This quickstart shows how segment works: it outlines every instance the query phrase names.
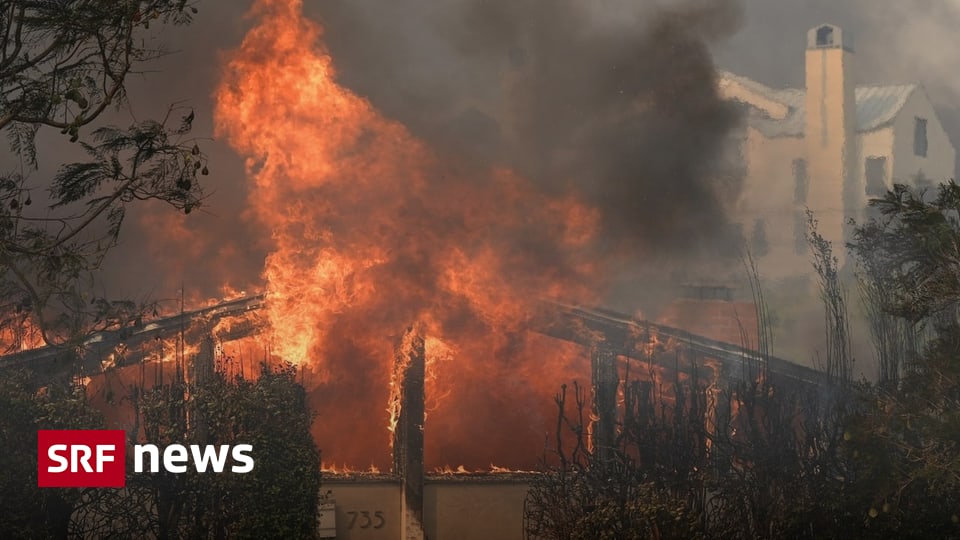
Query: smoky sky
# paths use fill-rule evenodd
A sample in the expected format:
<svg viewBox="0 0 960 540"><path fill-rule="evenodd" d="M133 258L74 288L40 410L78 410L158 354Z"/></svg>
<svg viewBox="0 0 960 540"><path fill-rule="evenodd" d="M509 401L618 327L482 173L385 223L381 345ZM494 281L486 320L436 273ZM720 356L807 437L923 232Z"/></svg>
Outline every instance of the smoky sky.
<svg viewBox="0 0 960 540"><path fill-rule="evenodd" d="M305 15L320 21L343 83L438 147L482 163L510 163L547 188L564 190L569 182L600 204L614 207L605 224L621 240L650 231L640 226L663 218L679 236L688 222L673 219L678 215L702 224L718 220L717 210L689 215L694 204L673 205L672 195L693 188L692 201L720 202L731 191L719 180L701 178L709 156L672 148L665 141L699 146L704 154L718 151L714 137L734 121L692 81L710 81L710 63L772 86L801 86L806 29L823 22L837 23L856 37L854 76L864 83L922 82L955 143L960 141L960 70L960 48L955 47L955 30L960 24L960 2L843 0L743 0L739 3L695 1L500 2L411 0L406 2L306 0ZM105 279L111 295L174 297L181 286L213 297L224 280L242 288L257 285L270 237L245 215L248 185L242 160L222 141L207 139L201 144L212 160L205 211L175 218L182 235L150 223L154 216L166 216L168 209L132 208L121 236L121 246L108 258ZM159 114L172 102L186 102L197 108L196 135L212 138L212 93L221 75L220 52L235 48L252 21L244 17L251 1L201 3L195 25L162 33L171 53L129 82L132 111L140 119ZM41 171L33 176L38 185L73 154L66 140L53 136L41 139ZM655 71L682 72L672 48L685 48L693 74L670 81ZM633 115L622 114L626 106L619 89L647 98ZM652 176L687 155L681 175ZM688 116L708 129L701 139L684 126ZM681 92L686 110L670 106L673 91ZM549 86L573 81L567 89ZM637 207L645 216L632 216Z"/></svg>
<svg viewBox="0 0 960 540"><path fill-rule="evenodd" d="M740 12L737 2L602 3L602 7L572 0L470 1L447 2L440 9L433 2L417 1L384 9L372 1L348 2L321 1L307 5L307 12L320 19L341 81L440 150L482 166L508 166L552 193L574 192L602 213L601 238L605 248L685 251L722 229L725 222L724 198L735 194L737 185L719 175L717 165L730 133L740 120L731 106L717 97L714 64L707 44L736 30Z"/></svg>

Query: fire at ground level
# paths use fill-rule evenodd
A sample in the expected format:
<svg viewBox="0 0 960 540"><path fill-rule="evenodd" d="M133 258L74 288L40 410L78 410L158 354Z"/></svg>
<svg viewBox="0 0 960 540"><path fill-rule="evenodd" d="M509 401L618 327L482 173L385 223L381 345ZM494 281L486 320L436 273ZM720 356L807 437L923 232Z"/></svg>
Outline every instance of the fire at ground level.
<svg viewBox="0 0 960 540"><path fill-rule="evenodd" d="M426 362L423 337L410 330L395 346L394 379L398 389L392 393L391 441L383 449L392 456L388 473L343 469L326 471L321 491L318 533L324 538L522 538L527 534L525 516L529 487L538 474L495 467L498 455L487 455L492 470L482 473L431 464L425 452L430 443L430 424L425 406ZM729 381L773 377L792 385L815 386L822 382L822 373L756 351L601 309L588 309L547 303L532 327L546 339L577 346L589 360L590 402L589 444L596 453L615 445L618 423L622 421L625 383L633 375L662 385L685 378L716 387ZM27 366L41 378L83 377L91 390L103 389L111 376L126 372L126 377L140 377L140 384L157 385L179 376L199 383L219 363L218 368L239 377L256 377L253 359L228 359L224 354L224 345L257 336L264 326L256 315L266 302L261 295L224 302L214 306L91 336L80 354L48 347L8 355L0 359L0 368Z"/></svg>
<svg viewBox="0 0 960 540"><path fill-rule="evenodd" d="M355 462L327 469L321 495L320 532L331 538L448 537L455 532L458 538L523 538L525 496L536 473L517 471L517 462L505 461L481 439L473 443L484 451L490 469L480 473L429 457L431 425L425 399L427 380L424 338L410 329L395 347L390 433L381 450L391 456L388 468L373 467L367 472ZM584 358L583 380L590 380L588 443L594 452L614 446L618 423L622 421L625 381L639 377L662 387L693 377L714 388L734 380L755 380L759 377L775 378L789 385L818 386L824 382L824 374L769 355L660 324L648 322L606 310L544 303L532 326L535 332L561 346L578 346ZM161 385L176 378L198 381L215 368L239 377L255 377L258 367L254 358L230 358L223 353L229 344L257 336L264 327L257 315L266 302L262 295L224 302L217 305L90 337L81 355L48 347L5 356L0 363L6 366L28 366L42 378L82 377L93 394L108 388L111 377L139 379L141 384ZM530 456L528 470L534 469L549 453L545 447ZM113 421L123 423L122 413Z"/></svg>
<svg viewBox="0 0 960 540"><path fill-rule="evenodd" d="M631 377L647 377L669 386L675 375L685 380L691 377L706 386L726 384L731 379L756 379L761 366L780 377L805 384L817 383L822 376L816 371L735 345L609 311L545 303L531 326L547 347L565 348L574 359L567 370L552 377L546 370L520 366L512 379L497 386L509 385L502 405L509 415L496 410L491 422L477 424L459 444L449 444L450 433L444 431L444 408L459 416L459 394L431 400L436 381L416 382L431 378L428 365L412 384L421 384L427 397L408 407L423 407L426 418L424 462L428 472L464 468L471 470L533 470L550 450L556 418L555 394L564 383L590 381L593 392L594 416L591 428L598 437L612 437L623 396L619 383ZM269 351L256 339L265 326L259 315L265 304L264 296L251 296L93 336L82 346L82 354L49 347L8 355L0 359L0 367L29 366L39 380L74 377L84 379L90 393L109 403L132 381L150 387L185 376L196 381L216 366L230 376L255 377L262 360L270 358ZM391 452L400 419L399 388L404 388L395 361L390 393L363 399L379 399L378 411L390 410L389 420L363 419L368 430L351 433L338 424L325 432L322 425L313 431L329 469L341 471L362 470L380 471L397 470ZM304 368L302 375L313 399L311 405L330 424L331 415L344 416L344 401L324 400L325 394L335 392L336 381L323 385L312 382L313 373ZM105 412L112 425L125 425L131 412L112 405ZM352 436L367 453L359 458L347 452L351 445L329 446ZM245 342L254 348L245 355L229 355L232 345ZM532 376L548 381L537 388L527 382ZM478 387L477 392L498 390ZM393 439L384 427L394 431Z"/></svg>

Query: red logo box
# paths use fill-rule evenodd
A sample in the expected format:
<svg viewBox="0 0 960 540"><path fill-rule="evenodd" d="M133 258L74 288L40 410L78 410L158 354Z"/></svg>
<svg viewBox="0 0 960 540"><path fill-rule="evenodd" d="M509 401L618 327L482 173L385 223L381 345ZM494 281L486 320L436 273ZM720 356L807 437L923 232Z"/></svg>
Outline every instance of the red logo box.
<svg viewBox="0 0 960 540"><path fill-rule="evenodd" d="M39 430L38 435L38 487L125 487L125 432L121 430Z"/></svg>

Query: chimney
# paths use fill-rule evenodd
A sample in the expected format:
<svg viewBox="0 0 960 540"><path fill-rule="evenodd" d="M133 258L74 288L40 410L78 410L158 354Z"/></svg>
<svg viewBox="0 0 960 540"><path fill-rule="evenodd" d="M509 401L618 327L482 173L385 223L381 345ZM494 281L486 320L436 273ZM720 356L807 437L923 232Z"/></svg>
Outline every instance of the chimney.
<svg viewBox="0 0 960 540"><path fill-rule="evenodd" d="M846 227L847 218L856 216L857 209L863 206L863 189L858 189L856 172L858 165L857 158L855 82L852 75L853 53L851 36L835 25L823 24L808 31L805 63L806 113L804 133L808 173L810 180L808 204L819 223L819 233L835 244L834 253L843 266L843 244L848 238Z"/></svg>

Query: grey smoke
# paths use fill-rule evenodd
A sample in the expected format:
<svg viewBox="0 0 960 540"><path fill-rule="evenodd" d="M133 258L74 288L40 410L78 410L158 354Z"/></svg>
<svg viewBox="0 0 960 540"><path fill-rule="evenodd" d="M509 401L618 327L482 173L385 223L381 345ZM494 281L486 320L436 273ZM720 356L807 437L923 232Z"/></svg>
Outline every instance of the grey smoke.
<svg viewBox="0 0 960 540"><path fill-rule="evenodd" d="M544 46L563 36L558 29L573 26L574 42L560 47L579 53L573 44L601 35L630 47L647 37L654 13L686 6L691 27L686 37L699 36L713 54L716 65L773 86L800 86L803 81L803 51L806 29L825 21L835 22L856 36L856 77L864 83L922 81L954 141L960 141L960 81L955 68L960 50L953 46L960 17L956 2L844 0L742 0L742 8L723 1L710 17L708 0L644 2L621 0L582 2L585 21L568 20L574 4L567 0L537 10L531 2L402 2L317 0L306 4L306 14L322 23L343 82L425 138L486 163L498 160L520 163L528 170L551 160L529 152L534 140L506 121L511 100L515 107L532 98L533 81L526 81L526 94L506 96L498 80L518 62L533 65L531 41ZM251 2L203 3L196 24L162 37L175 53L156 66L161 73L149 73L131 84L130 95L141 118L175 100L188 100L198 110L197 134L210 135L211 94L219 77L219 51L234 48L251 22L243 17ZM154 233L136 224L135 211L121 237L123 245L110 259L107 280L115 294L171 296L181 285L214 296L226 270L210 264L211 251L193 252L165 244L158 249ZM266 246L256 241L269 239L242 215L247 203L243 162L221 141L211 141L203 147L211 153L209 214L190 214L186 227L217 238L217 248L237 254L227 276L243 287L258 282ZM56 140L44 145L38 182L56 167L66 143ZM573 65L581 73L602 72L601 65L590 66L586 59L575 55ZM576 124L575 114L557 117L554 126ZM565 24L552 33L544 30L548 20ZM660 187L680 186L673 177L659 180ZM533 177L550 183L546 168ZM652 58L629 59L633 65L652 62ZM545 131L551 124L541 117L539 127ZM524 133L535 133L536 124L528 124ZM667 212L649 203L646 211Z"/></svg>
<svg viewBox="0 0 960 540"><path fill-rule="evenodd" d="M348 3L325 0L308 5L308 12L320 19L342 82L438 148L482 165L505 165L518 170L546 190L558 193L574 190L603 213L603 252L628 249L683 252L715 236L726 224L725 197L736 196L737 186L717 168L730 131L739 123L735 109L718 98L709 43L734 32L741 14L736 1L645 2L509 1L407 2L387 5L369 0Z"/></svg>

